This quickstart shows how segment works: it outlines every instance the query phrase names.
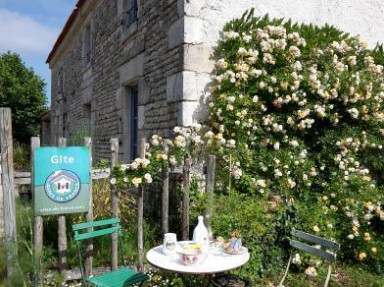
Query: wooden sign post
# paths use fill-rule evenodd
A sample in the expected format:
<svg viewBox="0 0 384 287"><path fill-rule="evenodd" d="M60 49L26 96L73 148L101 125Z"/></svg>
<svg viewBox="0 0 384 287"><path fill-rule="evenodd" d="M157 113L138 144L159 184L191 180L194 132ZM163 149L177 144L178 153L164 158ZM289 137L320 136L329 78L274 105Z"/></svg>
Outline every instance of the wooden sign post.
<svg viewBox="0 0 384 287"><path fill-rule="evenodd" d="M65 215L59 215L58 218L58 249L59 255L59 269L65 281L66 278L67 260L67 240L66 223L66 219ZM58 146L60 147L64 147L68 144L66 138L59 138Z"/></svg>

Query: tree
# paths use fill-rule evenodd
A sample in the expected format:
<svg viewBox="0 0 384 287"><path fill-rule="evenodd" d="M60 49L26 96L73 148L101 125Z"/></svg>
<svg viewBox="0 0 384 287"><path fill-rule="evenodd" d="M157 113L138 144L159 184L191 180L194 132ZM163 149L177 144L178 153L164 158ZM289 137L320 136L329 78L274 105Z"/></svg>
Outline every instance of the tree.
<svg viewBox="0 0 384 287"><path fill-rule="evenodd" d="M45 83L31 68L27 68L19 55L15 53L8 52L0 56L0 107L10 107L12 110L13 132L14 139L23 143L28 143L31 136L36 136L39 132L40 117L43 112L47 110L46 104L45 87Z"/></svg>

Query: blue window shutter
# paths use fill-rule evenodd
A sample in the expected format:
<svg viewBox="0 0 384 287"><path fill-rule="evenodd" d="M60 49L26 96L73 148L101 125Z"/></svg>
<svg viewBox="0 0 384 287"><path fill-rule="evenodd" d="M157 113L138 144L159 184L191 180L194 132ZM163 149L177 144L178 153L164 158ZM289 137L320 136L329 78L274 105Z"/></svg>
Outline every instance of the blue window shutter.
<svg viewBox="0 0 384 287"><path fill-rule="evenodd" d="M130 113L131 117L131 129L130 138L131 142L130 159L133 160L137 157L138 141L138 86L136 85L131 87L131 97L130 101L131 105L131 109Z"/></svg>
<svg viewBox="0 0 384 287"><path fill-rule="evenodd" d="M133 23L137 21L137 19L138 5L137 0L130 0L130 2L129 9L125 12L126 14L126 18L125 23L126 27L128 27L133 24Z"/></svg>

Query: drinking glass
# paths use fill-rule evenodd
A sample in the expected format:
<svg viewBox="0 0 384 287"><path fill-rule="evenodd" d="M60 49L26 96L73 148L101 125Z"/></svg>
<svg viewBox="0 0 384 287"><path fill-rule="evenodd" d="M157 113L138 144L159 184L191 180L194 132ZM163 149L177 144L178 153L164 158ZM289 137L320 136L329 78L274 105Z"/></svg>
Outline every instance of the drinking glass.
<svg viewBox="0 0 384 287"><path fill-rule="evenodd" d="M177 240L176 233L166 233L165 235L164 233L163 246L163 253L167 255L171 255L175 254L176 250Z"/></svg>

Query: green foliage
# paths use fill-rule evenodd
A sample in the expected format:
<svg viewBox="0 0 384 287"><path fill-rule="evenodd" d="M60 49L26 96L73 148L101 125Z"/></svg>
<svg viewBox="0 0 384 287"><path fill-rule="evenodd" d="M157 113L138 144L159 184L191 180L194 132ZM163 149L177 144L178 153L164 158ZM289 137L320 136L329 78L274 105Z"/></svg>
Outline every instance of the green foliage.
<svg viewBox="0 0 384 287"><path fill-rule="evenodd" d="M312 25L296 24L282 19L258 18L249 10L241 18L232 20L226 25L216 50L217 62L211 97L209 101L210 113L208 124L212 130L204 135L217 147L219 171L217 175L218 187L226 194L229 186L246 196L243 202L252 205L247 198L255 199L267 205L269 201L284 202L288 208L271 214L271 232L283 237L294 227L341 242L343 260L359 260L379 270L383 263L384 249L382 249L384 220L383 199L383 183L384 165L382 161L384 137L384 102L383 46L378 46L371 51L358 37L353 37L331 26L316 27ZM238 228L236 219L248 218L243 212L248 208L240 203L244 207L237 211L244 217L229 212L219 218L233 228ZM229 204L232 195L227 194ZM234 221L226 221L226 215ZM239 226L240 232L245 227Z"/></svg>
<svg viewBox="0 0 384 287"><path fill-rule="evenodd" d="M13 143L13 149L14 169L17 171L29 171L30 169L30 149L29 145L20 143L16 141L16 142Z"/></svg>
<svg viewBox="0 0 384 287"><path fill-rule="evenodd" d="M69 138L69 144L73 146L80 146L84 145L84 138L87 137L92 137L93 133L91 132L93 131L88 128L84 126L81 126L81 127L72 132Z"/></svg>
<svg viewBox="0 0 384 287"><path fill-rule="evenodd" d="M235 191L231 191L227 194L218 194L215 200L215 207L212 218L212 229L214 234L229 239L234 231L241 233L243 243L248 249L251 255L251 260L242 268L233 272L252 281L257 281L264 272L270 273L272 269L280 267L285 254L280 248L283 240L279 236L276 226L275 213L268 213L268 206L266 202L255 197L239 193Z"/></svg>
<svg viewBox="0 0 384 287"><path fill-rule="evenodd" d="M4 54L0 55L0 107L10 107L12 111L13 135L15 140L28 144L31 136L37 136L39 133L40 117L46 110L45 82L31 69L26 67L18 54L9 52Z"/></svg>
<svg viewBox="0 0 384 287"><path fill-rule="evenodd" d="M11 287L16 286L21 286L25 287L29 286L33 286L34 273L43 278L47 275L49 266L50 268L54 261L53 250L49 247L46 246L43 250L43 254L40 259L37 265L34 259L33 244L33 215L31 206L28 202L18 201L16 203L17 238L18 242L17 247L18 254L17 263L14 273L11 277L6 278L5 268L7 263L4 257L4 250L0 247L0 274L1 282L0 286L7 286ZM58 281L52 284L59 284L60 281Z"/></svg>

